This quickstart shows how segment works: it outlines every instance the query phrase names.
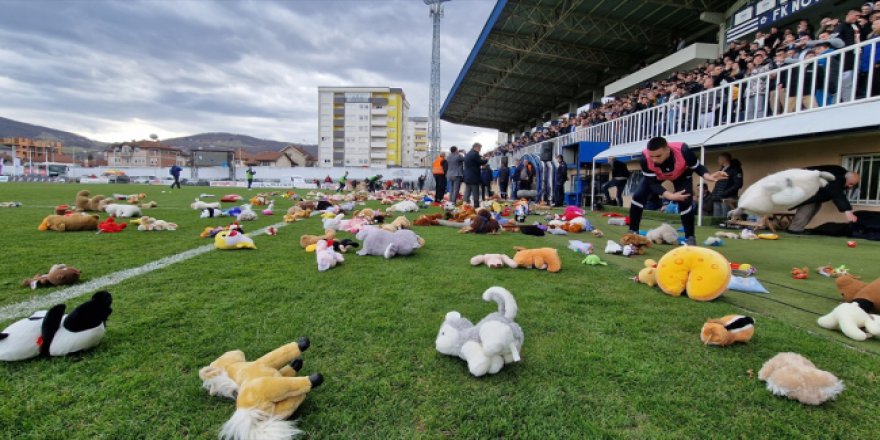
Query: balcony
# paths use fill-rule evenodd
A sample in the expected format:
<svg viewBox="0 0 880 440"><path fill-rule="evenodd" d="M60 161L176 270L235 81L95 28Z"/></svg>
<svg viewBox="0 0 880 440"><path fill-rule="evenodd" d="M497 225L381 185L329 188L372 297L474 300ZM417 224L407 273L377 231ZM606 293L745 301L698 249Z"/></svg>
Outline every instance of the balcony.
<svg viewBox="0 0 880 440"><path fill-rule="evenodd" d="M384 152L371 152L370 154L370 158L373 159L386 159L386 153Z"/></svg>
<svg viewBox="0 0 880 440"><path fill-rule="evenodd" d="M381 142L371 142L370 144L370 148L373 149L383 149L387 148L387 143L383 141L379 141Z"/></svg>
<svg viewBox="0 0 880 440"><path fill-rule="evenodd" d="M371 126L378 127L386 127L388 124L388 119L386 118L372 118L371 122Z"/></svg>
<svg viewBox="0 0 880 440"><path fill-rule="evenodd" d="M388 134L386 130L371 130L370 135L374 138L387 138L387 134Z"/></svg>
<svg viewBox="0 0 880 440"><path fill-rule="evenodd" d="M383 115L383 116L388 114L388 111L386 107L382 107L376 108L375 107L371 109L371 115L377 116L378 115Z"/></svg>

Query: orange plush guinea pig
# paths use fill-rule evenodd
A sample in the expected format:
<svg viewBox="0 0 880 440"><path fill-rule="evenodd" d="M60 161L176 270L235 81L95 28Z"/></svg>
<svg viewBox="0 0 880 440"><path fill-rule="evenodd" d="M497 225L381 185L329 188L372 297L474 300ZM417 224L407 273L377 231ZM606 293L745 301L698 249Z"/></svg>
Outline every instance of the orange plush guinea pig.
<svg viewBox="0 0 880 440"><path fill-rule="evenodd" d="M679 296L685 292L689 298L698 301L710 301L720 296L728 287L731 277L730 264L724 256L713 250L706 248L694 246L681 246L668 252L659 260L656 275L657 283L663 292L672 296Z"/></svg>
<svg viewBox="0 0 880 440"><path fill-rule="evenodd" d="M548 248L528 249L520 247L513 247L517 251L513 259L519 267L545 269L549 272L560 272L562 265L561 260L555 248Z"/></svg>
<svg viewBox="0 0 880 440"><path fill-rule="evenodd" d="M707 345L728 346L736 342L748 342L752 337L754 333L754 319L750 317L741 315L728 315L721 318L708 320L702 328L700 336L702 342Z"/></svg>

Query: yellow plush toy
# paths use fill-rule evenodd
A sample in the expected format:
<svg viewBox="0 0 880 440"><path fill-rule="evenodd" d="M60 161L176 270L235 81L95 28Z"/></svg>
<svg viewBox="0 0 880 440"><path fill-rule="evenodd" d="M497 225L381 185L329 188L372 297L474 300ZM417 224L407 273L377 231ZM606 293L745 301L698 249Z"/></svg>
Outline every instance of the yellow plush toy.
<svg viewBox="0 0 880 440"><path fill-rule="evenodd" d="M646 259L644 263L645 267L641 269L637 276L635 277L635 281L648 285L650 287L656 286L656 271L657 263L652 259Z"/></svg>
<svg viewBox="0 0 880 440"><path fill-rule="evenodd" d="M224 230L217 233L214 238L215 238L214 245L216 249L226 250L243 249L257 249L252 239L241 232L236 230Z"/></svg>
<svg viewBox="0 0 880 440"><path fill-rule="evenodd" d="M729 263L724 256L714 250L695 246L682 246L668 252L660 259L656 272L657 283L663 292L672 296L678 296L685 292L689 298L699 301L710 301L718 297L726 290L731 278L731 271Z"/></svg>
<svg viewBox="0 0 880 440"><path fill-rule="evenodd" d="M300 433L293 422L287 421L301 404L309 391L323 383L322 374L314 374L308 377L296 377L302 366L301 353L309 347L309 339L303 338L298 341L280 347L254 361L248 362L241 350L227 352L199 371L199 376L210 395L236 399L236 411L221 429L220 438L240 440L258 439L275 440L289 439Z"/></svg>
<svg viewBox="0 0 880 440"><path fill-rule="evenodd" d="M561 260L555 248L548 248L528 249L521 247L513 247L517 252L513 258L514 262L520 267L530 268L545 269L549 272L560 272L562 265Z"/></svg>

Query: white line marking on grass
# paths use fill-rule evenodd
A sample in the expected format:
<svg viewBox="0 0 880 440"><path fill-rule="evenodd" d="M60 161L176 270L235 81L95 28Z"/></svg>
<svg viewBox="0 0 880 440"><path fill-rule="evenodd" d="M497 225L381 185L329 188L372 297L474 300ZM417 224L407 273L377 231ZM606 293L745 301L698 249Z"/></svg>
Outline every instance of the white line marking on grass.
<svg viewBox="0 0 880 440"><path fill-rule="evenodd" d="M0 321L27 316L38 310L43 310L62 302L72 299L108 286L117 284L128 279L148 273L214 250L213 241L212 244L201 246L148 263L138 267L118 271L72 287L56 291L48 295L35 297L20 303L10 305L0 308ZM289 224L282 222L271 225L248 234L250 236L264 235L269 227L282 228Z"/></svg>

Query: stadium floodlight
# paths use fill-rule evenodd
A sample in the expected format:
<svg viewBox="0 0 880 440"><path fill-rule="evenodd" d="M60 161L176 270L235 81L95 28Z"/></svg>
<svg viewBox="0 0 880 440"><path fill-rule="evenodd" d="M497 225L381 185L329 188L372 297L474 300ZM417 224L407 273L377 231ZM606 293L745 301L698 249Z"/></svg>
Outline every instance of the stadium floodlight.
<svg viewBox="0 0 880 440"><path fill-rule="evenodd" d="M426 164L430 166L433 161L440 153L440 121L439 117L440 99L440 23L443 16L443 3L450 0L422 0L426 5L430 6L430 15L433 20L433 32L430 82L429 105L428 127L429 141L429 159Z"/></svg>

